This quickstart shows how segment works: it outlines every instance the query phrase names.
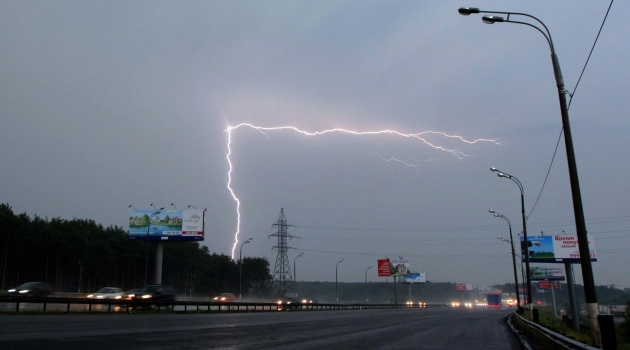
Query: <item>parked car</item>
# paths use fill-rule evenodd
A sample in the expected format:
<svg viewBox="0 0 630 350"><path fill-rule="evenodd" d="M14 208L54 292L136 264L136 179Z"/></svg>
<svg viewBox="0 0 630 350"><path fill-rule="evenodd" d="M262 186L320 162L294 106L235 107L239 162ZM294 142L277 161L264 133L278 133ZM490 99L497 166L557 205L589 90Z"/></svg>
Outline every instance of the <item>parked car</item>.
<svg viewBox="0 0 630 350"><path fill-rule="evenodd" d="M147 285L142 287L138 293L131 297L132 300L140 300L163 301L175 301L175 296L173 287L168 285Z"/></svg>
<svg viewBox="0 0 630 350"><path fill-rule="evenodd" d="M212 300L214 302L235 302L236 300L236 296L230 293L223 293L219 295L214 297Z"/></svg>
<svg viewBox="0 0 630 350"><path fill-rule="evenodd" d="M21 285L13 289L10 289L7 291L9 295L16 296L39 297L47 297L53 295L53 290L52 286L48 283L42 282L29 282Z"/></svg>
<svg viewBox="0 0 630 350"><path fill-rule="evenodd" d="M102 299L121 299L123 294L123 292L121 288L111 287L104 287L100 289L95 293L89 294L88 293L87 298Z"/></svg>

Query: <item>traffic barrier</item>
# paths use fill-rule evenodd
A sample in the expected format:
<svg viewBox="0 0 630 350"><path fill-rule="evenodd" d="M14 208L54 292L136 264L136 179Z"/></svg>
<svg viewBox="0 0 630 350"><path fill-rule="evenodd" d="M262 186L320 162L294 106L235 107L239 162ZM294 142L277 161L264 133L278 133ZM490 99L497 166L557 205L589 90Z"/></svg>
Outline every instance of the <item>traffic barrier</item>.
<svg viewBox="0 0 630 350"><path fill-rule="evenodd" d="M128 313L138 309L147 310L156 309L159 313L165 309L174 313L179 312L188 313L190 308L194 307L194 312L237 312L278 311L301 311L324 310L352 310L375 309L445 307L450 307L446 304L429 304L419 305L359 303L284 304L272 302L218 302L206 301L201 298L197 300L157 301L139 300L99 299L72 297L47 297L41 298L14 296L0 296L0 303L15 304L14 312L20 312L20 305L31 304L42 305L41 312L52 311L46 306L53 305L64 305L66 314L71 312L71 305L76 307L74 312L95 312L93 305L106 307L108 313L115 312L123 312Z"/></svg>

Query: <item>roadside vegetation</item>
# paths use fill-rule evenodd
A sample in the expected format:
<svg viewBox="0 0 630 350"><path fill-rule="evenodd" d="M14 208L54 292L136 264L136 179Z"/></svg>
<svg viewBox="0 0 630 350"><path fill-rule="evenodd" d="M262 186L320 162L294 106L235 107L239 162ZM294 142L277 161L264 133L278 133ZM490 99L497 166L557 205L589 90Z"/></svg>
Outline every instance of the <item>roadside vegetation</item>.
<svg viewBox="0 0 630 350"><path fill-rule="evenodd" d="M554 318L552 309L549 307L539 307L539 321L541 325L548 329L560 334L588 345L593 346L590 333L588 329L582 329L579 331L575 331L560 318ZM626 311L623 316L624 321L620 323L616 323L616 331L618 350L630 350L630 300L626 307ZM515 322L520 330L524 332L530 340L541 348L550 349L562 349L549 340L544 336L533 330L521 322L514 318ZM589 322L585 315L580 320L580 324L585 325ZM522 316L526 319L529 319L529 312L525 311Z"/></svg>
<svg viewBox="0 0 630 350"><path fill-rule="evenodd" d="M0 290L6 290L31 281L49 282L57 292L89 293L106 286L118 287L127 290L140 287L145 284L145 268L149 272L149 283L153 280L155 243L149 243L149 266L145 267L147 247L146 242L129 240L127 232L118 226L104 227L89 219L76 219L69 220L57 218L50 219L37 216L32 218L25 214L14 214L9 204L0 204ZM223 254L210 253L208 248L195 242L178 242L164 245L162 283L174 286L177 295L211 295L223 292L236 292L239 287L239 269L238 262ZM270 280L269 263L265 258L243 258L242 271L243 292L252 295L265 295Z"/></svg>

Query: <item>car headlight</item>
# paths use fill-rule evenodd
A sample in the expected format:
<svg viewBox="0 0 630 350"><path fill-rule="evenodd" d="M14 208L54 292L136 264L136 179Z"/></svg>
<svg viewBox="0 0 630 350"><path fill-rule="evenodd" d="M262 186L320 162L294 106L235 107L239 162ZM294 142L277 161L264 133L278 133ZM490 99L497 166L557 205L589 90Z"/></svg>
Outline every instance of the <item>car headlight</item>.
<svg viewBox="0 0 630 350"><path fill-rule="evenodd" d="M9 289L8 292L12 293L16 291L16 289Z"/></svg>
<svg viewBox="0 0 630 350"><path fill-rule="evenodd" d="M20 290L19 293L23 293L21 294L27 293L30 291L28 290Z"/></svg>
<svg viewBox="0 0 630 350"><path fill-rule="evenodd" d="M148 299L152 297L151 295L143 295L142 298L144 299Z"/></svg>
<svg viewBox="0 0 630 350"><path fill-rule="evenodd" d="M116 296L115 299L121 299L121 296Z"/></svg>
<svg viewBox="0 0 630 350"><path fill-rule="evenodd" d="M96 299L102 299L105 297L101 295L100 295L96 297L98 298Z"/></svg>
<svg viewBox="0 0 630 350"><path fill-rule="evenodd" d="M88 297L86 298L91 298L94 296L91 294L86 296Z"/></svg>

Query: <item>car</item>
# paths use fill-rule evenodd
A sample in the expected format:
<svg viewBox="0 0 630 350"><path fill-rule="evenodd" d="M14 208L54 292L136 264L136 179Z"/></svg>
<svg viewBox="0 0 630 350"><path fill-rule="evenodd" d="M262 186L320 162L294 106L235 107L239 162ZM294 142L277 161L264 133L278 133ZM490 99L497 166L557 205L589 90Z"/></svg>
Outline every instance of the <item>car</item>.
<svg viewBox="0 0 630 350"><path fill-rule="evenodd" d="M174 287L167 285L146 285L140 289L137 294L135 294L130 298L133 300L160 301L175 301Z"/></svg>
<svg viewBox="0 0 630 350"><path fill-rule="evenodd" d="M302 305L302 300L297 298L291 297L285 297L277 302L278 306L278 310L290 310L298 308Z"/></svg>
<svg viewBox="0 0 630 350"><path fill-rule="evenodd" d="M87 294L87 298L98 299L122 299L123 292L121 288L111 287L103 287L96 292L91 294Z"/></svg>
<svg viewBox="0 0 630 350"><path fill-rule="evenodd" d="M49 283L43 282L29 282L21 285L13 289L10 289L7 291L9 295L14 296L41 297L47 297L53 295L53 287Z"/></svg>
<svg viewBox="0 0 630 350"><path fill-rule="evenodd" d="M236 297L234 294L228 293L223 293L219 295L212 298L212 301L215 302L234 302L236 301Z"/></svg>
<svg viewBox="0 0 630 350"><path fill-rule="evenodd" d="M318 304L318 300L314 298L303 298L301 301L302 304Z"/></svg>
<svg viewBox="0 0 630 350"><path fill-rule="evenodd" d="M136 294L140 293L141 289L135 288L137 289L132 289L127 291L123 293L121 299L129 300L133 298Z"/></svg>

